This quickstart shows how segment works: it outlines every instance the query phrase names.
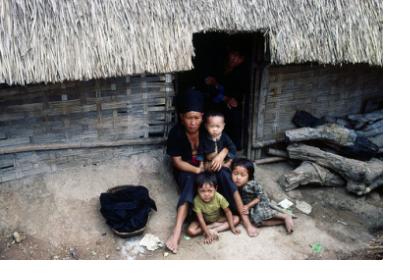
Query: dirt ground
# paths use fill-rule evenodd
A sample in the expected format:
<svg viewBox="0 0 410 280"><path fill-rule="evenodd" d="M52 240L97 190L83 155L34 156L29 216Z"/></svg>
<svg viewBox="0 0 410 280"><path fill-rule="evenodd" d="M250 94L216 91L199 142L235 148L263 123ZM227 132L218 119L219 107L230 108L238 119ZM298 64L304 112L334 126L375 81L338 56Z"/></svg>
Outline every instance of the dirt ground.
<svg viewBox="0 0 410 280"><path fill-rule="evenodd" d="M295 221L295 233L287 235L283 226L261 228L259 237L249 238L241 225L241 235L236 236L229 232L222 233L219 241L209 245L203 245L202 237L192 238L182 237L178 254L164 254L165 250L161 248L151 252L138 244L142 236L125 239L115 236L105 222L99 211L99 195L111 187L126 184L144 185L149 189L151 197L156 201L158 212L153 212L144 234L150 233L165 241L172 229L176 213L177 189L168 165L161 150L155 150L148 153L101 164L74 168L51 174L41 175L0 184L0 259L164 259L168 260L185 259L360 259L373 258L365 253L376 237L381 238L383 229L383 201L381 192L374 192L365 197L359 197L347 193L344 188L304 187L285 193L276 181L281 174L294 168L286 163L277 163L258 166L256 170L256 177L262 184L269 197L278 202L283 199L307 201L313 208L310 216L294 210L298 217ZM16 231L23 239L16 243L12 236Z"/></svg>

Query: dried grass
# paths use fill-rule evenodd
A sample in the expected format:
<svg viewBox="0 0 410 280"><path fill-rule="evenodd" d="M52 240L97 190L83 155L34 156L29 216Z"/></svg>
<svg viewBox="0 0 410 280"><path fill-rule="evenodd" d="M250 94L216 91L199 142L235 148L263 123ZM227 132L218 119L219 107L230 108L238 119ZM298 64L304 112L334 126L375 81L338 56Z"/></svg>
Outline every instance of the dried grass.
<svg viewBox="0 0 410 280"><path fill-rule="evenodd" d="M314 0L306 1L264 0L193 0L189 1L185 0L106 0L70 1L48 0L2 0L0 4L0 83L17 84L71 80L84 80L136 74L145 72L162 73L186 70L193 68L191 58L194 54L192 34L196 32L215 30L228 31L259 31L266 35L266 47L270 50L272 63L283 64L311 61L328 64L337 64L345 62L382 65L382 0Z"/></svg>

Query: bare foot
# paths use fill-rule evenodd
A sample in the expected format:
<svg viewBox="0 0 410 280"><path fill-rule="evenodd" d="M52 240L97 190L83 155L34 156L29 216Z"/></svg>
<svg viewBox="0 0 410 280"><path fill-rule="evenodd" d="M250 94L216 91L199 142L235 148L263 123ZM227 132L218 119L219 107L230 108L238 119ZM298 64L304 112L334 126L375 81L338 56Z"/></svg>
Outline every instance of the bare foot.
<svg viewBox="0 0 410 280"><path fill-rule="evenodd" d="M210 229L209 231L211 234L211 235L215 237L215 240L218 240L219 239L219 235L218 231L214 229Z"/></svg>
<svg viewBox="0 0 410 280"><path fill-rule="evenodd" d="M293 228L294 226L292 217L289 216L285 218L285 225L286 229L289 234L293 232Z"/></svg>
<svg viewBox="0 0 410 280"><path fill-rule="evenodd" d="M252 225L248 225L246 228L247 233L249 237L256 237L259 233L259 231Z"/></svg>
<svg viewBox="0 0 410 280"><path fill-rule="evenodd" d="M176 254L177 252L178 247L179 239L180 236L178 236L174 234L172 234L169 238L166 243L166 248L172 252L172 253Z"/></svg>

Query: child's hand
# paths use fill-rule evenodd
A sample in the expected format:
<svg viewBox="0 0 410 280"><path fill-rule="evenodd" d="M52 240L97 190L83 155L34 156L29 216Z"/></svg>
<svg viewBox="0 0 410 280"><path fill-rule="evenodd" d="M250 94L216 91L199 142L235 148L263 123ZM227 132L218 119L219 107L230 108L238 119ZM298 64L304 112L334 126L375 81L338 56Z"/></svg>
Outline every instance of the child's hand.
<svg viewBox="0 0 410 280"><path fill-rule="evenodd" d="M207 244L211 244L213 241L214 240L212 236L206 236L204 240L204 243Z"/></svg>
<svg viewBox="0 0 410 280"><path fill-rule="evenodd" d="M231 230L235 235L240 234L241 231L237 228L233 227L235 228L232 228Z"/></svg>
<svg viewBox="0 0 410 280"><path fill-rule="evenodd" d="M244 205L241 210L241 214L247 215L248 213L249 215L249 207L245 205Z"/></svg>
<svg viewBox="0 0 410 280"><path fill-rule="evenodd" d="M205 234L205 235L204 243L206 244L210 244L214 241L218 240L219 238L218 232L214 230L209 230L209 234Z"/></svg>

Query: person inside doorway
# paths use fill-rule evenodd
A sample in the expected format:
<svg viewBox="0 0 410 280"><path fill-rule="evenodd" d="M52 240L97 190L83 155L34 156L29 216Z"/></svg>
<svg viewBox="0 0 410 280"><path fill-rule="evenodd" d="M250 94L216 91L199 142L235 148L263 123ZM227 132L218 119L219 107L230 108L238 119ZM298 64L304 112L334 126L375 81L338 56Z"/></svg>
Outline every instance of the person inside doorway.
<svg viewBox="0 0 410 280"><path fill-rule="evenodd" d="M208 98L207 102L208 106L208 110L219 111L225 115L226 125L226 130L228 134L232 139L238 151L242 150L242 102L246 93L249 91L249 73L247 65L246 52L242 49L238 47L228 47L227 53L224 59L216 63L216 67L204 78L205 90L208 94Z"/></svg>

